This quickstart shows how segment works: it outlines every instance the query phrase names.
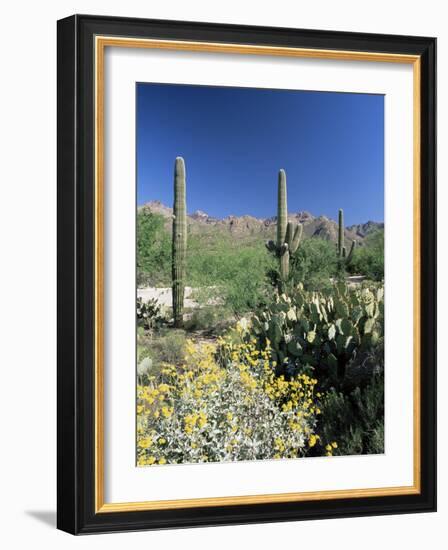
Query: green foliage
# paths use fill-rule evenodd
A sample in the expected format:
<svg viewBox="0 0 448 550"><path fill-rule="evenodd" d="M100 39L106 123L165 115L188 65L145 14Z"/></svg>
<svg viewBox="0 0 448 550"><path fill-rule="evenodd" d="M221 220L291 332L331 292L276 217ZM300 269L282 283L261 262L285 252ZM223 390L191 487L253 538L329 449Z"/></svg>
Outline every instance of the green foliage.
<svg viewBox="0 0 448 550"><path fill-rule="evenodd" d="M182 363L184 359L184 351L186 339L185 331L181 329L167 328L159 328L159 330L151 333L145 332L138 335L138 343L137 347L138 359L138 366L142 363L143 359L149 358L148 369L152 375L157 375L165 363L178 365Z"/></svg>
<svg viewBox="0 0 448 550"><path fill-rule="evenodd" d="M366 236L363 246L356 249L349 267L351 273L364 275L371 280L380 281L384 279L384 230L377 230Z"/></svg>
<svg viewBox="0 0 448 550"><path fill-rule="evenodd" d="M273 356L277 363L277 373L293 375L306 369L312 369L322 385L343 387L349 367L353 367L366 361L372 356L383 337L384 320L384 292L382 287L350 289L345 283L336 283L330 291L314 292L305 291L301 285L288 296L284 295L277 296L276 301L253 318L252 330L262 350L269 342L273 350Z"/></svg>
<svg viewBox="0 0 448 550"><path fill-rule="evenodd" d="M229 235L216 234L204 236L196 235L189 238L188 259L188 283L195 288L202 288L202 303L214 303L224 306L231 314L240 315L252 310L266 301L266 292L267 286L266 271L274 265L273 259L266 254L263 245L258 241L238 247Z"/></svg>
<svg viewBox="0 0 448 550"><path fill-rule="evenodd" d="M322 415L319 417L318 432L321 438L326 441L336 440L338 444L338 448L335 454L343 455L360 454L379 454L384 452L384 377L381 373L371 377L367 384L363 388L358 387L347 394L339 392L334 389L326 393L321 402Z"/></svg>
<svg viewBox="0 0 448 550"><path fill-rule="evenodd" d="M165 227L165 218L158 214L153 213L144 208L138 211L137 216L137 283L140 287L147 286L154 286L168 284L170 280L171 254L171 242L169 234Z"/></svg>
<svg viewBox="0 0 448 550"><path fill-rule="evenodd" d="M286 175L285 170L280 169L278 179L278 198L277 221L277 238L276 243L271 240L266 243L267 250L271 252L278 258L280 270L279 271L280 276L279 285L280 290L289 278L289 272L290 258L294 256L300 244L303 229L302 225L298 225L288 221Z"/></svg>
<svg viewBox="0 0 448 550"><path fill-rule="evenodd" d="M330 279L336 277L338 273L338 263L334 253L334 243L317 237L314 237L303 240L301 245L292 259L291 264L291 281L294 286L301 282L306 290L320 290L332 288Z"/></svg>
<svg viewBox="0 0 448 550"><path fill-rule="evenodd" d="M183 158L177 157L175 162L174 181L174 196L173 215L172 238L172 292L174 323L179 328L183 322L183 312L185 288L186 269L187 229L186 196L185 165Z"/></svg>
<svg viewBox="0 0 448 550"><path fill-rule="evenodd" d="M279 280L278 259L273 255L267 255L263 245L257 238L245 240L236 244L231 235L217 229L201 233L189 234L187 249L187 269L186 284L195 288L202 287L219 289L223 294L222 298L229 305L229 309L239 315L251 310L264 301L266 293L273 292L266 286L266 276L269 272L272 286L278 286ZM137 215L137 283L140 287L149 286L169 286L171 282L171 237L169 231L164 224L167 219L142 208ZM287 284L294 286L301 282L306 290L328 290L331 286L330 279L340 277L334 243L317 237L303 239L294 255L290 259L290 280ZM351 274L364 275L371 280L382 281L384 276L384 231L380 230L366 237L364 245L356 248L347 270Z"/></svg>
<svg viewBox="0 0 448 550"><path fill-rule="evenodd" d="M255 239L236 244L231 235L218 231L201 234L190 234L188 238L186 266L186 285L199 289L200 303L205 306L210 300L218 305L223 305L232 314L240 315L255 308L265 301L268 284L266 277L267 271L275 267L275 260L266 253L263 243ZM139 221L137 254L138 276L138 286L169 286L171 278L171 240L169 232L163 225L162 216L142 210L137 214Z"/></svg>
<svg viewBox="0 0 448 550"><path fill-rule="evenodd" d="M184 327L187 332L193 332L202 331L206 335L215 336L223 334L228 327L229 327L231 316L229 312L224 306L214 305L206 305L202 307L194 309L189 316L188 320L184 321Z"/></svg>

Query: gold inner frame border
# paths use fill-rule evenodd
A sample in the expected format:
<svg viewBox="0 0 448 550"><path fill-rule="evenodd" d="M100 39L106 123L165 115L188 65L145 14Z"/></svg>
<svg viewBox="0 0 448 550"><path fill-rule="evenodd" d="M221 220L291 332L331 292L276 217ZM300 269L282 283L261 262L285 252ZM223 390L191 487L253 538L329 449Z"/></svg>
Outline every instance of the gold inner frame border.
<svg viewBox="0 0 448 550"><path fill-rule="evenodd" d="M399 54L253 45L204 42L96 36L94 43L95 75L95 227L95 355L94 359L95 399L95 458L94 462L95 476L95 513L141 511L270 503L292 502L418 494L421 492L421 431L420 414L421 398L420 375L421 369L420 346L420 299L421 256L420 177L421 155L420 131L421 121L421 56ZM414 222L413 273L414 328L413 359L413 485L407 486L268 494L116 503L105 503L104 498L104 59L106 47L115 47L260 55L336 60L402 63L413 64L413 218Z"/></svg>

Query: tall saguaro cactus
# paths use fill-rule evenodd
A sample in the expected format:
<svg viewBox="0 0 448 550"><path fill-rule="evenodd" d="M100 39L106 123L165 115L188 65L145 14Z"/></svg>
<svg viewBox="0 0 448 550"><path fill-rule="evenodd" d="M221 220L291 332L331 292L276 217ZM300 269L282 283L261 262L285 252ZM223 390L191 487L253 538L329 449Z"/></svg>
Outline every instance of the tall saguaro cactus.
<svg viewBox="0 0 448 550"><path fill-rule="evenodd" d="M344 224L344 214L343 209L339 209L338 220L338 235L337 254L343 266L343 262L348 265L353 257L353 252L356 245L356 240L352 241L351 247L348 256L344 242L344 233L345 229Z"/></svg>
<svg viewBox="0 0 448 550"><path fill-rule="evenodd" d="M185 286L186 268L187 228L186 205L186 176L184 159L178 156L175 161L174 178L174 194L173 217L172 246L172 297L174 320L174 324L177 328L183 325L183 313Z"/></svg>
<svg viewBox="0 0 448 550"><path fill-rule="evenodd" d="M278 199L277 222L277 238L276 242L271 240L266 243L267 249L275 255L279 260L281 285L288 279L289 273L289 264L290 258L297 250L301 240L303 228L302 225L288 222L286 174L284 170L280 169L278 177Z"/></svg>

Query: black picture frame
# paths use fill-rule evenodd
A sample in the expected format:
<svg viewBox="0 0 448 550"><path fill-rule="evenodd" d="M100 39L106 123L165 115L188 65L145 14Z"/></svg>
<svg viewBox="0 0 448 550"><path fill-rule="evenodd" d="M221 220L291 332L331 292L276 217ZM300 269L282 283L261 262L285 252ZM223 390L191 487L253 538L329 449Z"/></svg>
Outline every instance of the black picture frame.
<svg viewBox="0 0 448 550"><path fill-rule="evenodd" d="M72 534L238 524L424 512L436 511L436 42L435 38L201 23L77 15L58 21L58 108L58 248L58 384L57 416L58 420L57 527ZM94 322L95 298L94 294L95 226L94 62L93 47L97 35L285 47L386 53L419 56L421 63L421 134L420 214L421 218L421 310L420 323L421 391L420 426L421 486L418 494L240 505L95 513L95 433Z"/></svg>

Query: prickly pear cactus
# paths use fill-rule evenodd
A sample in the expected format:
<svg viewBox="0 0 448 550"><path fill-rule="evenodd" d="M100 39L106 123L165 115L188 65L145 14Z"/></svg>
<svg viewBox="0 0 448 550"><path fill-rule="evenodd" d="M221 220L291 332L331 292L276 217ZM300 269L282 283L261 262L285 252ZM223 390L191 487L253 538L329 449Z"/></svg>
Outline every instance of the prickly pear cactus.
<svg viewBox="0 0 448 550"><path fill-rule="evenodd" d="M174 325L179 328L183 323L183 313L185 286L186 268L187 228L186 207L186 176L184 159L181 157L177 157L175 162L174 179L173 231L172 232L172 297L174 320Z"/></svg>
<svg viewBox="0 0 448 550"><path fill-rule="evenodd" d="M289 278L289 268L290 258L297 250L301 241L303 226L288 221L287 202L287 196L286 175L285 170L280 169L278 179L278 199L277 222L277 237L276 242L271 240L266 243L266 248L278 258L280 269L280 277L282 284Z"/></svg>
<svg viewBox="0 0 448 550"><path fill-rule="evenodd" d="M328 291L318 292L305 291L301 284L287 296L283 294L278 296L275 302L252 319L253 331L261 349L269 344L279 373L284 369L309 366L313 369L318 370L335 385L343 384L348 365L356 358L360 360L371 352L383 337L384 317L384 291L382 286L367 288L351 289L342 281Z"/></svg>

